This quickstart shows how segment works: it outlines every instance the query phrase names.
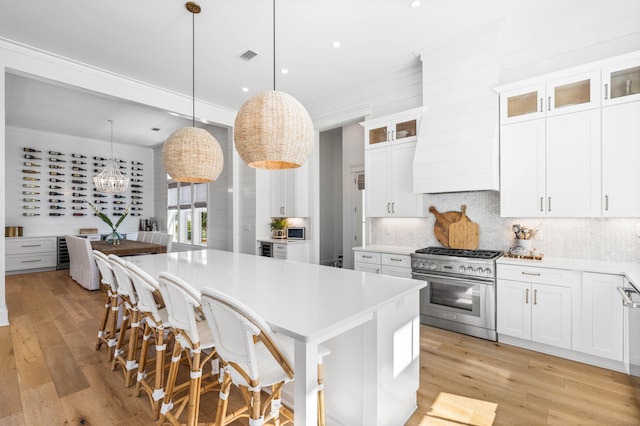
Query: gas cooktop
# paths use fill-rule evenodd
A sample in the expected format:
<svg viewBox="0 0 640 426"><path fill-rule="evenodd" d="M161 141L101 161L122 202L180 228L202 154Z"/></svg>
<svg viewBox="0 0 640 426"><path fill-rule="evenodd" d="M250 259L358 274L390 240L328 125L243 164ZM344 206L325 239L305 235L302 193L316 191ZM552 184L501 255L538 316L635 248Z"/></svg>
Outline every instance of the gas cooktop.
<svg viewBox="0 0 640 426"><path fill-rule="evenodd" d="M428 247L422 249L416 250L416 254L444 256L457 257L471 259L485 259L490 260L495 259L503 255L503 251L485 250L478 250L458 249L443 247Z"/></svg>

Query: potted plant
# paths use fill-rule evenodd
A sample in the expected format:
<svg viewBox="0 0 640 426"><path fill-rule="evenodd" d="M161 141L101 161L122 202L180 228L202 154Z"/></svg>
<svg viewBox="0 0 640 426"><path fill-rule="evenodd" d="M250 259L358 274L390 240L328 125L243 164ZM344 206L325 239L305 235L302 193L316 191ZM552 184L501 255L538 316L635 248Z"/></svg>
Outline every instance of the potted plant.
<svg viewBox="0 0 640 426"><path fill-rule="evenodd" d="M270 228L273 232L274 238L285 238L285 230L288 225L288 221L287 218L283 218L273 217L270 223Z"/></svg>

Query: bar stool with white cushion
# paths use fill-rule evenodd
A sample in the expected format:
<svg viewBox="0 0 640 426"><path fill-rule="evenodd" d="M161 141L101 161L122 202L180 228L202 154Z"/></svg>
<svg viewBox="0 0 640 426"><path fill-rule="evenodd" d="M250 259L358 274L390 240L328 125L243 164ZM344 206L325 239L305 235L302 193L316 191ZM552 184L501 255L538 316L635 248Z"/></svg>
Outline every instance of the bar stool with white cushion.
<svg viewBox="0 0 640 426"><path fill-rule="evenodd" d="M125 263L138 297L138 309L145 321L143 339L138 366L136 393L139 397L141 390L147 394L151 403L154 420L158 419L161 401L164 397L164 376L166 345L165 331L169 330L168 314L166 309L158 307L154 292L159 292L159 285L156 280L131 262ZM155 358L147 360L151 338L155 343ZM147 362L155 361L155 368L151 371L146 371Z"/></svg>
<svg viewBox="0 0 640 426"><path fill-rule="evenodd" d="M274 333L266 322L252 310L238 300L212 288L203 288L201 298L203 311L212 333L223 368L223 377L216 416L216 425L221 426L240 416L239 412L233 413L230 419L226 419L227 401L231 384L236 385L241 391L248 406L250 426L261 426L267 421L274 420L274 424L279 424L280 413L293 422L293 414L281 405L281 387L294 379L293 360L293 342L290 338ZM325 425L322 371L319 367L318 406L318 425ZM265 401L261 403L261 388L271 387L271 392ZM319 366L323 357L329 353L328 349L319 346L318 351ZM266 412L270 405L270 412Z"/></svg>
<svg viewBox="0 0 640 426"><path fill-rule="evenodd" d="M118 301L117 286L113 272L107 256L100 251L94 250L92 253L101 275L101 285L106 292L107 296L105 301L103 317L98 332L98 339L96 345L96 350L100 349L104 342L107 346L107 360L112 362L117 341L117 325L119 308Z"/></svg>
<svg viewBox="0 0 640 426"><path fill-rule="evenodd" d="M121 365L123 369L125 386L128 387L133 384L133 380L138 369L137 356L141 316L138 307L138 297L126 267L125 261L117 255L110 254L108 258L116 279L119 297L121 298L125 311L119 333L111 369L115 371L117 366ZM126 355L125 352L125 346L127 346Z"/></svg>
<svg viewBox="0 0 640 426"><path fill-rule="evenodd" d="M162 272L159 276L160 289L168 314L168 320L174 333L175 340L171 363L167 379L164 399L160 412L160 423L167 421L173 424L180 424L179 418L187 405L187 425L194 426L198 424L200 396L205 393L219 388L218 380L209 380L203 385L203 378L217 379L219 371L218 359L209 328L205 321L199 321L197 312L202 312L198 294L189 284L177 277L167 272ZM177 373L183 354L189 363L190 367L190 380L187 384L189 391L188 395L176 398L177 394L186 387L176 385ZM211 360L211 373L203 376L203 367Z"/></svg>

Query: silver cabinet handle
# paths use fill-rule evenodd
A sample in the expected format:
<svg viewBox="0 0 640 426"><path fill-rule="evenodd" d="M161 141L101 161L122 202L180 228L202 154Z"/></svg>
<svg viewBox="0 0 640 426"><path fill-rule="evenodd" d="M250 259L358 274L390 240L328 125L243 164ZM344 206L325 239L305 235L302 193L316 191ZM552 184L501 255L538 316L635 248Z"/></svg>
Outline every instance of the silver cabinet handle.
<svg viewBox="0 0 640 426"><path fill-rule="evenodd" d="M395 213L395 202L392 202L391 205L392 209L391 207L391 212L394 213Z"/></svg>
<svg viewBox="0 0 640 426"><path fill-rule="evenodd" d="M541 274L540 273L536 273L523 271L521 272L523 275L536 276L541 276Z"/></svg>
<svg viewBox="0 0 640 426"><path fill-rule="evenodd" d="M543 201L543 197L540 197L540 212L543 212L544 210Z"/></svg>
<svg viewBox="0 0 640 426"><path fill-rule="evenodd" d="M395 140L395 130L392 130L391 133L391 140Z"/></svg>
<svg viewBox="0 0 640 426"><path fill-rule="evenodd" d="M543 98L540 98L540 112L543 112Z"/></svg>
<svg viewBox="0 0 640 426"><path fill-rule="evenodd" d="M529 304L529 291L531 290L527 289L526 288L525 303L525 304Z"/></svg>
<svg viewBox="0 0 640 426"><path fill-rule="evenodd" d="M608 83L604 85L605 88L604 93L605 91L605 95L604 99L607 100L609 99L609 95L608 91L609 85Z"/></svg>
<svg viewBox="0 0 640 426"><path fill-rule="evenodd" d="M608 195L605 195L605 211L608 211L609 207L609 200Z"/></svg>
<svg viewBox="0 0 640 426"><path fill-rule="evenodd" d="M533 304L536 305L537 305L537 290L538 289L534 290L534 299Z"/></svg>
<svg viewBox="0 0 640 426"><path fill-rule="evenodd" d="M551 111L551 96L549 96L548 99L548 111Z"/></svg>
<svg viewBox="0 0 640 426"><path fill-rule="evenodd" d="M31 244L29 245L21 245L22 248L36 247L40 247L43 245L39 244Z"/></svg>
<svg viewBox="0 0 640 426"><path fill-rule="evenodd" d="M370 255L363 255L360 257L370 259L374 257Z"/></svg>
<svg viewBox="0 0 640 426"><path fill-rule="evenodd" d="M37 260L22 260L21 263L35 263L43 261L40 259L35 259Z"/></svg>
<svg viewBox="0 0 640 426"><path fill-rule="evenodd" d="M390 208L391 204L389 201L387 204L387 212L390 213L391 213L391 209Z"/></svg>
<svg viewBox="0 0 640 426"><path fill-rule="evenodd" d="M391 261L401 262L402 260L403 259L393 258L388 259Z"/></svg>
<svg viewBox="0 0 640 426"><path fill-rule="evenodd" d="M548 200L547 211L549 211L550 213L551 209L551 197L548 197Z"/></svg>

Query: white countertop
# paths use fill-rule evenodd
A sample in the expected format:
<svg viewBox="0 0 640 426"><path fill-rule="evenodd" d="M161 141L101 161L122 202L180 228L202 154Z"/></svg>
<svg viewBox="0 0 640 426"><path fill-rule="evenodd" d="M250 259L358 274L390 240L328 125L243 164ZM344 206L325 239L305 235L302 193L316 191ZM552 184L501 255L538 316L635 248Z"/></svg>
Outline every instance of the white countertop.
<svg viewBox="0 0 640 426"><path fill-rule="evenodd" d="M395 254L399 254L408 255L415 252L420 247L410 247L396 246L380 245L372 244L370 245L361 246L357 247L352 247L353 251L362 251L377 252Z"/></svg>
<svg viewBox="0 0 640 426"><path fill-rule="evenodd" d="M204 250L129 257L127 259L156 278L162 270L173 273L189 283L198 290L204 287L211 286L241 300L263 317L273 329L300 341L322 340L332 337L344 327L360 318L372 318L376 310L392 301L425 287L425 281L372 274L351 270L230 252L208 249Z"/></svg>
<svg viewBox="0 0 640 426"><path fill-rule="evenodd" d="M501 257L495 263L500 264L523 265L559 269L609 274L624 275L637 286L640 286L640 264L629 262L603 261L597 260L582 259L545 257L541 260L530 260Z"/></svg>

